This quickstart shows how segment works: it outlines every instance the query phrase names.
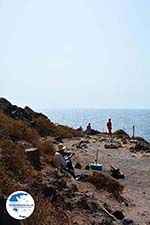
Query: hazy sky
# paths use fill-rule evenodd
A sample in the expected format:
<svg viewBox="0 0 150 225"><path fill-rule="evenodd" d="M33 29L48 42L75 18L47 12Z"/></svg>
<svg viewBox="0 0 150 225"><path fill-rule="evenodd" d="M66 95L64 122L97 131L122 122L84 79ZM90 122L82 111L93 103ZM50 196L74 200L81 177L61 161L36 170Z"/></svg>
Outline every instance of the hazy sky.
<svg viewBox="0 0 150 225"><path fill-rule="evenodd" d="M6 97L13 103L21 106L28 105L34 108L86 108L150 108L150 66L149 62L150 58L150 0L140 0L0 0L0 96Z"/></svg>

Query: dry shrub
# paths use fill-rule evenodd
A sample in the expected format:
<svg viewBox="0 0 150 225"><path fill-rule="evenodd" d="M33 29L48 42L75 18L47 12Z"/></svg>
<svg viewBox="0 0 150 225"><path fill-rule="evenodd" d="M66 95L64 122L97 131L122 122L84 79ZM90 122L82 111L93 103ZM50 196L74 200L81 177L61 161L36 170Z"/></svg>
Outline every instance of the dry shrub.
<svg viewBox="0 0 150 225"><path fill-rule="evenodd" d="M9 137L13 140L24 140L33 144L36 145L37 141L38 143L39 136L37 132L34 128L29 127L29 124L25 121L20 120L16 120L10 117L5 115L2 113L0 113L0 126L1 136L4 137Z"/></svg>
<svg viewBox="0 0 150 225"><path fill-rule="evenodd" d="M36 119L36 123L35 127L38 132L40 135L41 136L43 137L49 135L50 131L50 127L49 126L50 122L45 118L44 117L40 117Z"/></svg>
<svg viewBox="0 0 150 225"><path fill-rule="evenodd" d="M94 172L93 175L89 176L83 180L86 182L88 182L92 184L98 189L102 189L107 191L111 193L112 193L115 198L118 199L120 198L120 194L121 194L124 188L124 186L122 185L117 181L111 177L107 175L107 176L101 173Z"/></svg>
<svg viewBox="0 0 150 225"><path fill-rule="evenodd" d="M123 130L121 129L116 131L112 134L115 136L119 139L122 139L127 138L125 139L130 139L130 136Z"/></svg>
<svg viewBox="0 0 150 225"><path fill-rule="evenodd" d="M50 122L46 118L42 117L39 117L36 121L36 125L35 127L40 135L41 136L48 136L48 135L56 137L57 136L61 136L63 138L81 137L84 135L82 133L78 131L73 129L74 128L70 128L66 126L60 125L56 125Z"/></svg>
<svg viewBox="0 0 150 225"><path fill-rule="evenodd" d="M28 142L34 144L32 145L36 146L39 140L39 136L36 130L32 128L28 127L27 127L24 134L23 133L22 139Z"/></svg>
<svg viewBox="0 0 150 225"><path fill-rule="evenodd" d="M47 140L43 141L40 141L38 145L38 147L41 153L42 155L42 153L47 155L50 156L54 156L55 152L55 148L53 144L49 141L45 141Z"/></svg>
<svg viewBox="0 0 150 225"><path fill-rule="evenodd" d="M135 137L136 140L140 142L142 142L146 144L150 144L150 143L143 138L139 136Z"/></svg>
<svg viewBox="0 0 150 225"><path fill-rule="evenodd" d="M1 152L1 166L3 166L9 175L10 176L15 177L22 180L26 178L31 176L32 174L34 175L35 173L32 166L31 165L27 159L25 154L24 149L21 148L21 146L19 146L13 143L9 140L1 140L0 144Z"/></svg>
<svg viewBox="0 0 150 225"><path fill-rule="evenodd" d="M20 189L20 185L17 180L14 180L16 179L12 176L8 175L7 170L5 168L4 169L2 165L0 165L0 190L3 194L7 196L14 192L19 190Z"/></svg>
<svg viewBox="0 0 150 225"><path fill-rule="evenodd" d="M81 133L81 132L67 126L59 125L56 126L55 124L55 128L56 130L58 135L62 136L64 138L80 137L83 137L83 133Z"/></svg>
<svg viewBox="0 0 150 225"><path fill-rule="evenodd" d="M22 222L22 225L52 225L56 224L63 225L68 225L70 224L68 216L67 217L66 213L59 209L54 207L51 203L40 194L38 196L34 196L35 201L36 205L36 206L35 210L33 214L29 219Z"/></svg>

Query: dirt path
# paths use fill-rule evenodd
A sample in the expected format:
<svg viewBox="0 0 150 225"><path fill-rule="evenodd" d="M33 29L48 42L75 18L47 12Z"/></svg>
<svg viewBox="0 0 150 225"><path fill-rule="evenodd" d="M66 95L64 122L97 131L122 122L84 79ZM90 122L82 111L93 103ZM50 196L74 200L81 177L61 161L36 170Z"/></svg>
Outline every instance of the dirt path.
<svg viewBox="0 0 150 225"><path fill-rule="evenodd" d="M108 202L114 209L118 207L123 210L125 216L134 220L137 224L142 225L147 225L150 220L150 160L150 155L146 155L136 154L131 153L128 148L112 149L104 149L104 142L100 141L99 137L94 137L89 139L89 143L87 144L87 148L80 149L76 149L73 145L79 142L79 140L66 140L65 143L68 147L73 149L77 152L73 162L80 162L83 166L93 161L94 161L97 149L99 149L99 162L103 164L103 169L109 172L110 165L112 165L120 168L125 175L125 179L121 181L125 188L123 196L127 199L129 203L128 207L123 204L119 204L108 196L102 194L93 189L94 195L101 200ZM81 188L86 191L93 191L88 189L88 187L81 183Z"/></svg>

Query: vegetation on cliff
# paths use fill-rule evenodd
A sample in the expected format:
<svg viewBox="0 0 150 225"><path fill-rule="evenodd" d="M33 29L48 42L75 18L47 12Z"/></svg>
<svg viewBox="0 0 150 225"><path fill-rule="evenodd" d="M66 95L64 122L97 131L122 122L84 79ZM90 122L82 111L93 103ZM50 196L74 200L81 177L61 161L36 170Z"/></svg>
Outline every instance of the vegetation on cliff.
<svg viewBox="0 0 150 225"><path fill-rule="evenodd" d="M67 225L72 224L72 219L71 214L72 210L89 210L87 215L93 211L92 204L94 204L94 210L98 211L102 223L90 222L89 219L89 224L113 224L111 220L107 219L106 215L103 217L97 204L98 203L92 203L87 198L85 193L81 193L75 194L78 190L75 184L69 185L70 180L66 174L63 174L53 166L53 157L55 153L55 148L52 142L48 139L46 139L47 136L64 138L83 137L82 133L66 126L56 125L49 120L45 115L35 112L28 107L22 108L14 106L5 99L1 98L0 101L0 191L5 198L13 192L19 190L23 190L29 192L34 197L36 204L36 209L32 216L27 220L21 222L22 225L54 225L52 224ZM101 176L94 175L85 180L91 183L98 188L101 188L113 193L116 198L114 188L117 189L118 197L122 190L122 186L117 182L112 179ZM27 150L33 148L31 149L36 149L36 154L33 158Z"/></svg>

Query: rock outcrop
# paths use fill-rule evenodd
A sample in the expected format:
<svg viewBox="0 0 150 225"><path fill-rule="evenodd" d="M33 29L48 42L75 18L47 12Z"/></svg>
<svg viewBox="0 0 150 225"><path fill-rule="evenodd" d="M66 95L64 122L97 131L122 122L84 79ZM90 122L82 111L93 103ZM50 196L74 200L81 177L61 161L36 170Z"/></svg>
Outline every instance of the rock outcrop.
<svg viewBox="0 0 150 225"><path fill-rule="evenodd" d="M113 136L117 137L119 139L125 139L123 140L128 139L130 139L130 136L123 130L122 129L115 131L113 134Z"/></svg>
<svg viewBox="0 0 150 225"><path fill-rule="evenodd" d="M147 142L147 141L140 139L142 140L137 140L137 142L132 146L131 146L130 150L133 152L148 152L146 153L150 152L150 143Z"/></svg>
<svg viewBox="0 0 150 225"><path fill-rule="evenodd" d="M43 117L47 119L48 119L47 116L46 116L41 113L34 112L33 110L26 106L24 109L15 105L12 105L9 101L4 98L0 98L0 112L4 113L9 116L10 116L15 119L19 119L24 120L29 122L34 123L35 119L39 117Z"/></svg>

